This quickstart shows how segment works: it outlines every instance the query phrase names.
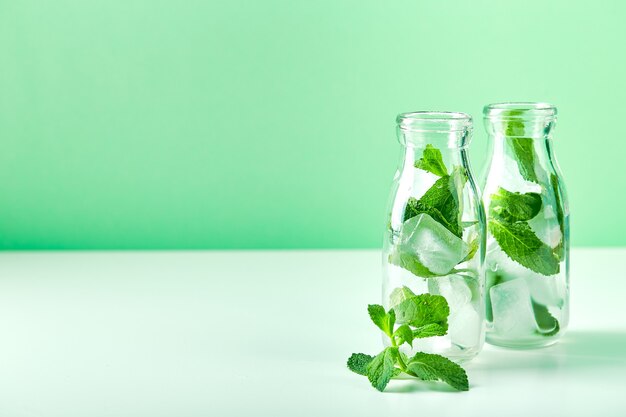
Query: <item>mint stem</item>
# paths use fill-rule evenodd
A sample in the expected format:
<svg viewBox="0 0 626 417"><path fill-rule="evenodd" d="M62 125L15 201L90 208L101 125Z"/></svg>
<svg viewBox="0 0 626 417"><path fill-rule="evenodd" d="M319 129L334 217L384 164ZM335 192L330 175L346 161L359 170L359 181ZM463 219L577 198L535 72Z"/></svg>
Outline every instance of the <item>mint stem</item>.
<svg viewBox="0 0 626 417"><path fill-rule="evenodd" d="M399 350L398 351L397 359L401 370L406 373L407 371L408 373L408 368L404 362ZM391 343L393 347L398 347L394 336L390 336Z"/></svg>

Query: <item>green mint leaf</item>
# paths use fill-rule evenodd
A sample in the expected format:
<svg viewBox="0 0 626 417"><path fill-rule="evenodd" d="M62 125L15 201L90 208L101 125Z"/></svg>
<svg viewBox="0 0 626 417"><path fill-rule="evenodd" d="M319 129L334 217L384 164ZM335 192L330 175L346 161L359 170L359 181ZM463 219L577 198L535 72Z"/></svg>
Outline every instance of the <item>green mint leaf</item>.
<svg viewBox="0 0 626 417"><path fill-rule="evenodd" d="M419 260L416 255L409 253L403 252L399 252L396 250L390 254L388 259L391 264L398 266L407 270L417 276L425 278L429 278L439 276L438 274L434 274L426 267Z"/></svg>
<svg viewBox="0 0 626 417"><path fill-rule="evenodd" d="M513 117L523 115L523 110L511 110L502 114L505 117L504 128L505 135L511 144L521 176L526 180L538 183L538 179L535 170L535 155L533 139L523 137L525 134L525 125L522 117Z"/></svg>
<svg viewBox="0 0 626 417"><path fill-rule="evenodd" d="M452 174L443 176L436 181L430 189L428 189L420 199L410 198L405 209L404 220L405 221L422 213L428 214L435 220L441 224L458 237L462 237L463 230L460 219L462 199L462 191L467 180L465 169L457 166L453 170Z"/></svg>
<svg viewBox="0 0 626 417"><path fill-rule="evenodd" d="M539 328L539 332L538 333L544 336L551 336L556 334L560 331L560 326L558 320L551 314L546 306L538 303L531 299L532 305L533 310L537 324Z"/></svg>
<svg viewBox="0 0 626 417"><path fill-rule="evenodd" d="M397 343L398 345L402 345L404 343L408 343L412 348L412 344L414 337L413 331L411 329L408 325L404 324L396 329L394 333L394 337L396 337Z"/></svg>
<svg viewBox="0 0 626 417"><path fill-rule="evenodd" d="M382 392L396 372L395 369L395 364L397 360L398 351L398 347L387 347L367 365L367 375L369 380L373 387Z"/></svg>
<svg viewBox="0 0 626 417"><path fill-rule="evenodd" d="M350 357L347 362L347 366L351 371L364 376L367 376L367 366L372 362L374 358L373 356L361 353L353 353Z"/></svg>
<svg viewBox="0 0 626 417"><path fill-rule="evenodd" d="M441 336L446 335L447 331L447 325L445 326L435 323L430 324L418 327L413 330L413 339L420 338L424 338L436 336Z"/></svg>
<svg viewBox="0 0 626 417"><path fill-rule="evenodd" d="M420 200L410 197L407 203L404 219L405 222L410 219L420 214L424 213L429 215L434 219L456 235L460 237L457 233L458 229L454 222L453 218L449 219L446 214L442 213L439 208L430 206ZM443 179L448 179L449 182L449 177L443 177ZM437 184L436 182L433 186L434 188Z"/></svg>
<svg viewBox="0 0 626 417"><path fill-rule="evenodd" d="M428 144L423 152L423 156L414 164L415 168L421 169L432 173L441 177L448 175L447 169L443 161L441 151L430 144Z"/></svg>
<svg viewBox="0 0 626 417"><path fill-rule="evenodd" d="M490 216L505 222L527 221L535 217L541 209L542 205L541 195L537 193L527 193L511 192L501 187L499 187L496 193L491 195L490 212Z"/></svg>
<svg viewBox="0 0 626 417"><path fill-rule="evenodd" d="M553 275L558 273L560 269L559 260L554 254L552 249L538 238L526 222L510 223L502 222L496 219L490 219L488 223L489 230L507 256L527 268L544 275Z"/></svg>
<svg viewBox="0 0 626 417"><path fill-rule="evenodd" d="M449 308L444 297L428 294L414 295L408 287L396 288L392 294L394 299L399 302L397 309L406 317L412 319L410 323L403 324L390 335L393 346L388 347L375 357L361 353L352 353L347 362L347 367L353 372L367 377L373 387L382 392L392 378L403 373L426 380L442 380L458 390L469 390L466 372L459 366L440 355L422 353L418 353L410 359L400 351L398 346L408 342L412 346L413 338L441 335L445 334L447 330L447 317L449 313ZM368 305L368 311L371 318L381 329L387 333L394 327L395 315L395 310L385 311L381 305Z"/></svg>
<svg viewBox="0 0 626 417"><path fill-rule="evenodd" d="M564 260L565 254L564 248L565 228L565 220L563 208L561 195L561 191L558 178L555 174L551 174L550 181L555 197L557 215L557 219L561 233L561 239L558 245L554 249L555 256L561 261Z"/></svg>
<svg viewBox="0 0 626 417"><path fill-rule="evenodd" d="M414 297L416 295L407 286L403 286L394 289L390 295L389 299L390 303L390 307L392 308L399 304L403 301L410 298Z"/></svg>
<svg viewBox="0 0 626 417"><path fill-rule="evenodd" d="M419 328L426 325L437 324L447 331L448 325L447 319L450 311L447 301L443 296L427 294L421 294L405 300L393 308L395 312L398 324L408 324L414 327Z"/></svg>
<svg viewBox="0 0 626 417"><path fill-rule="evenodd" d="M520 116L523 114L523 110L517 110L513 109L502 113L502 115L505 119L504 130L506 136L510 136L517 137L524 136L525 132L525 128L523 118L513 116Z"/></svg>
<svg viewBox="0 0 626 417"><path fill-rule="evenodd" d="M508 138L511 142L512 147L521 176L528 181L539 183L535 170L535 161L534 140L531 138Z"/></svg>
<svg viewBox="0 0 626 417"><path fill-rule="evenodd" d="M396 318L395 313L392 309L387 313L382 306L373 304L374 305L368 305L368 312L372 321L373 321L375 325L379 327L387 336L391 337L392 335L395 322Z"/></svg>
<svg viewBox="0 0 626 417"><path fill-rule="evenodd" d="M446 358L440 355L419 352L411 358L407 366L409 370L422 380L431 381L440 380L448 384L459 391L465 391L469 390L469 385L467 375L462 367Z"/></svg>
<svg viewBox="0 0 626 417"><path fill-rule="evenodd" d="M467 255L460 263L466 262L472 259L478 250L479 248L479 237L474 238L469 244L469 251Z"/></svg>

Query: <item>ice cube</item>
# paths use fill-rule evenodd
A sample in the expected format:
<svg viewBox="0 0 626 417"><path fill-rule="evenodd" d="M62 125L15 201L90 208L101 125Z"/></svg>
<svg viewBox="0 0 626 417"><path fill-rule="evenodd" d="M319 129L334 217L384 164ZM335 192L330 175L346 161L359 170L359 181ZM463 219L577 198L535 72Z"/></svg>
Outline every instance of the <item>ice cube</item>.
<svg viewBox="0 0 626 417"><path fill-rule="evenodd" d="M443 275L448 273L462 260L466 257L469 251L469 247L463 240L452 233L428 214L423 213L409 219L403 224L398 249L401 252L415 254L420 262L433 273Z"/></svg>
<svg viewBox="0 0 626 417"><path fill-rule="evenodd" d="M447 301L450 308L451 314L454 314L467 304L472 300L472 291L468 286L464 277L456 274L428 279L428 285L429 293L443 296Z"/></svg>
<svg viewBox="0 0 626 417"><path fill-rule="evenodd" d="M472 347L479 344L482 333L482 327L483 323L479 314L472 306L470 303L466 303L453 314L449 315L449 327L448 332L450 336L452 343L465 347Z"/></svg>
<svg viewBox="0 0 626 417"><path fill-rule="evenodd" d="M537 329L537 327L531 303L531 296L525 279L521 278L499 284L494 286L490 289L490 293L493 316L493 322L494 328L497 333L511 337L521 337L532 335Z"/></svg>

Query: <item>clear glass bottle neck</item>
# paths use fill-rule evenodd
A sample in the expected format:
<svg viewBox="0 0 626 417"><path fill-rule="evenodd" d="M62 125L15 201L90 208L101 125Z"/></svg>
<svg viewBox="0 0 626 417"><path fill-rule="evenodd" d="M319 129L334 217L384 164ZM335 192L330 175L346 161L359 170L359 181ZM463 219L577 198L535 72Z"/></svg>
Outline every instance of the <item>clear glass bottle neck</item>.
<svg viewBox="0 0 626 417"><path fill-rule="evenodd" d="M496 138L522 138L545 139L550 137L555 125L557 113L556 107L547 103L523 102L513 102L511 103L496 103L486 106L483 110L485 127L489 135Z"/></svg>
<svg viewBox="0 0 626 417"><path fill-rule="evenodd" d="M538 154L545 153L549 153L552 145L552 138L548 136L540 138L527 138L509 137L501 135L496 135L490 138L492 142L492 154L510 153L518 149L521 143L524 143L528 148L532 147L533 151Z"/></svg>
<svg viewBox="0 0 626 417"><path fill-rule="evenodd" d="M429 145L435 147L443 152L457 152L468 147L471 139L471 129L456 131L440 131L436 132L430 131L412 131L403 129L398 126L397 133L398 141L405 147L421 151Z"/></svg>
<svg viewBox="0 0 626 417"><path fill-rule="evenodd" d="M482 173L484 188L484 193L494 193L498 185L513 189L521 184L534 192L540 192L539 184L549 188L551 175L558 175L558 168L554 159L552 138L548 136L537 138L511 137L500 135L490 137L490 148L488 161Z"/></svg>
<svg viewBox="0 0 626 417"><path fill-rule="evenodd" d="M456 112L421 111L423 112L401 113L397 118L397 139L404 148L402 161L403 169L412 168L420 158L439 158L439 152L444 165L449 167L455 165L466 165L467 161L465 150L469 145L472 132L472 119L468 114ZM429 148L434 148L432 152L424 152Z"/></svg>
<svg viewBox="0 0 626 417"><path fill-rule="evenodd" d="M436 141L426 141L423 145L417 146L411 143L406 145L402 148L402 154L399 163L400 171L409 170L413 170L417 162L424 157L424 152L429 145L438 150L441 155L441 159L446 167L463 166L468 168L469 164L468 162L467 147L452 147L442 146Z"/></svg>

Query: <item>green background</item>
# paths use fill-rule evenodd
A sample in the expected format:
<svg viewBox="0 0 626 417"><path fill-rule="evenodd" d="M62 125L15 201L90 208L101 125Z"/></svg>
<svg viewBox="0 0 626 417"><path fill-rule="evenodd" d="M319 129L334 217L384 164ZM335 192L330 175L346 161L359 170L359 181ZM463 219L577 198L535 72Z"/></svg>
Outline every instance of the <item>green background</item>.
<svg viewBox="0 0 626 417"><path fill-rule="evenodd" d="M477 175L485 159L486 141L480 116L483 103L508 100L550 101L558 106L560 114L555 149L569 189L573 245L626 245L626 222L620 219L626 203L622 182L626 142L621 124L626 110L626 2L620 1L323 1L24 0L0 2L0 247L7 249L66 248L353 248L379 247L387 198L399 151L394 132L395 113L421 109L443 109L470 112L478 121L471 154Z"/></svg>

